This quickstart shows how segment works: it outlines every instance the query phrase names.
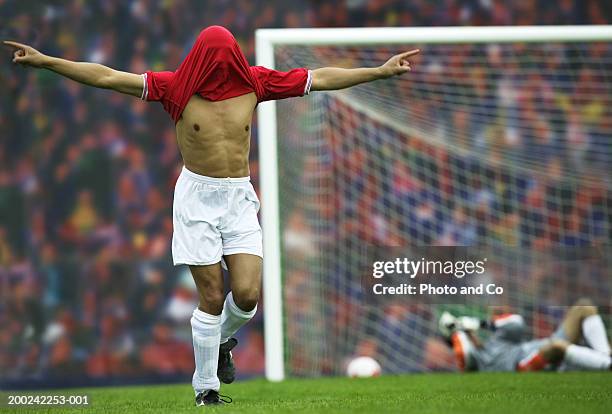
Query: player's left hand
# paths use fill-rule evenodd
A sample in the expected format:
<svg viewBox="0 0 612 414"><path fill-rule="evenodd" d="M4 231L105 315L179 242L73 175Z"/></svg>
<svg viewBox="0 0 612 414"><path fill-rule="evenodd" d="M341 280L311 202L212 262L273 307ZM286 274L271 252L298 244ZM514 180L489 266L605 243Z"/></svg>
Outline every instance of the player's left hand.
<svg viewBox="0 0 612 414"><path fill-rule="evenodd" d="M409 58L420 53L420 49L415 49L402 53L398 54L392 57L384 64L380 67L382 71L384 77L389 77L403 74L411 70Z"/></svg>

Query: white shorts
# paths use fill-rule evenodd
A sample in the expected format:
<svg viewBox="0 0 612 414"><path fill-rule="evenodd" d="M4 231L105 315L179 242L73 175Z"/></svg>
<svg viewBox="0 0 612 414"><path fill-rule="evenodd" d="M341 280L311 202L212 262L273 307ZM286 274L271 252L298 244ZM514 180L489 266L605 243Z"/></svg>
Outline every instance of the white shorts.
<svg viewBox="0 0 612 414"><path fill-rule="evenodd" d="M172 251L174 264L201 265L208 265L220 262L223 256L240 253L246 253L263 257L261 228L257 216L260 204L249 177L233 178L215 178L203 176L190 171L183 167L175 188L173 207L173 228Z"/></svg>

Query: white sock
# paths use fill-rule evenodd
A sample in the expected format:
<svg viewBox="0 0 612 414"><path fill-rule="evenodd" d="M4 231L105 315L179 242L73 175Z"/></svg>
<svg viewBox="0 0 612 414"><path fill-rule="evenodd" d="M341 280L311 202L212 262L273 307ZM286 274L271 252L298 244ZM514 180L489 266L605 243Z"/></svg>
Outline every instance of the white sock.
<svg viewBox="0 0 612 414"><path fill-rule="evenodd" d="M192 332L196 370L193 375L192 384L196 395L200 392L211 389L219 391L220 383L217 374L220 334L220 316L206 313L196 308L191 319Z"/></svg>
<svg viewBox="0 0 612 414"><path fill-rule="evenodd" d="M590 347L609 356L611 351L604 324L600 315L592 315L583 319L582 324L582 330L583 336Z"/></svg>
<svg viewBox="0 0 612 414"><path fill-rule="evenodd" d="M220 343L225 343L231 337L247 322L253 318L257 310L257 305L253 310L246 312L239 308L234 301L232 292L230 292L225 299L223 310L221 316L221 334Z"/></svg>
<svg viewBox="0 0 612 414"><path fill-rule="evenodd" d="M568 346L565 355L564 361L575 367L587 370L605 370L610 368L611 360L610 355L606 355L587 347L580 346L572 344Z"/></svg>

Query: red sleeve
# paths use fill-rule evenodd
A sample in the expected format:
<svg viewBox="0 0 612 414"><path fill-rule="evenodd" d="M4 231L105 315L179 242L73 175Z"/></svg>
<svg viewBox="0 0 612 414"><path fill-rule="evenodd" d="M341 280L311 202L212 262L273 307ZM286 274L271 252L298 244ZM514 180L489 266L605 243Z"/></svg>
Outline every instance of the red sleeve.
<svg viewBox="0 0 612 414"><path fill-rule="evenodd" d="M173 72L167 71L159 72L147 71L142 75L144 80L143 81L144 85L143 92L141 99L147 101L160 101L166 90L174 74Z"/></svg>
<svg viewBox="0 0 612 414"><path fill-rule="evenodd" d="M274 100L307 95L310 91L312 80L312 72L304 68L298 68L285 72L278 71L259 66L250 67L251 73L257 85L257 94L259 102L270 100Z"/></svg>

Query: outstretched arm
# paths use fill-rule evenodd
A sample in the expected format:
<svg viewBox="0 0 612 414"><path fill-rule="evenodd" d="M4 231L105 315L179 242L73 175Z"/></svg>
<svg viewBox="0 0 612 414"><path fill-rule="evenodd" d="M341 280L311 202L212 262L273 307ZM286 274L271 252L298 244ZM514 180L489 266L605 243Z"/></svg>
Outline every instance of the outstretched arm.
<svg viewBox="0 0 612 414"><path fill-rule="evenodd" d="M97 63L75 62L59 58L48 56L29 46L15 42L9 41L4 41L3 43L14 48L13 62L37 68L43 68L48 69L78 82L95 87L114 90L126 94L138 97L142 97L143 87L143 79L141 75L118 71Z"/></svg>
<svg viewBox="0 0 612 414"><path fill-rule="evenodd" d="M321 68L312 71L312 83L311 90L334 90L348 88L363 83L387 78L405 73L411 70L410 63L408 58L419 53L421 51L417 49L399 54L392 57L384 64L378 67L372 68L364 68L348 69L329 67Z"/></svg>

